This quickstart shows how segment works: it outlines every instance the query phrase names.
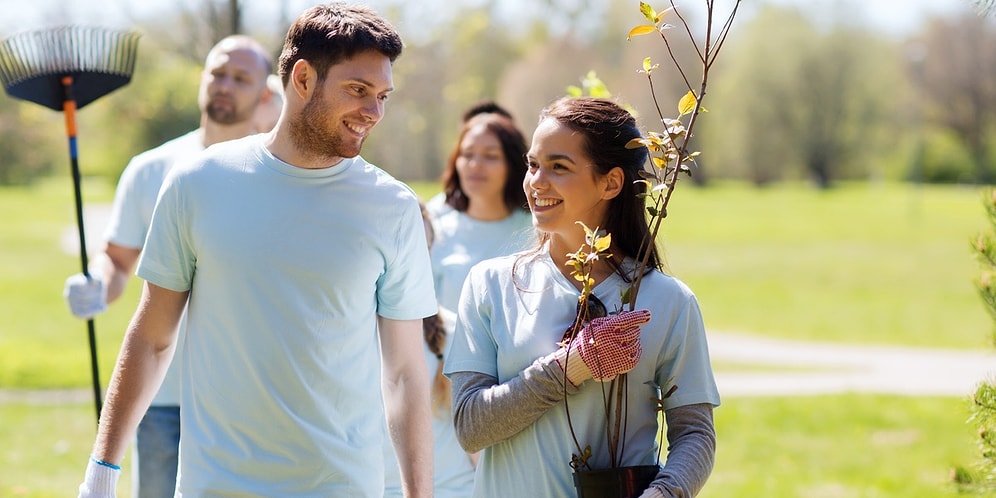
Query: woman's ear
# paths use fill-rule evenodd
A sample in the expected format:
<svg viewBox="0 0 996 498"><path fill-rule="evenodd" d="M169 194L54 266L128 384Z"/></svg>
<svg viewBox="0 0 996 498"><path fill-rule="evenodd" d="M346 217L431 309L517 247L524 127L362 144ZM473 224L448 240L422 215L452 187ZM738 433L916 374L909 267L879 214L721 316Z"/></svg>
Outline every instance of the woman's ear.
<svg viewBox="0 0 996 498"><path fill-rule="evenodd" d="M621 193L625 179L625 174L622 169L623 168L617 166L612 168L603 178L604 185L604 189L602 198L606 200L612 199Z"/></svg>

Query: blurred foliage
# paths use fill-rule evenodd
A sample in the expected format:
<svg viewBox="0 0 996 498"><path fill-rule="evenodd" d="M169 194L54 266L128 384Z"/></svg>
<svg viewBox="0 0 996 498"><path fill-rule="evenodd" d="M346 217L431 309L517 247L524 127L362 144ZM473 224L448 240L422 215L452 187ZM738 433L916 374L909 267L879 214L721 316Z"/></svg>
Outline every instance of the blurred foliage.
<svg viewBox="0 0 996 498"><path fill-rule="evenodd" d="M984 379L978 386L972 398L970 422L978 431L979 462L974 470L960 466L954 476L955 483L962 489L971 492L996 492L996 381L992 379ZM973 243L973 249L980 267L979 273L974 282L977 290L994 322L991 338L992 344L996 346L996 189L990 187L985 193L983 204L989 223L989 230L978 234Z"/></svg>
<svg viewBox="0 0 996 498"><path fill-rule="evenodd" d="M67 139L58 140L60 130L65 138L65 125L61 115L31 103L0 97L0 157L4 157L0 164L0 185L23 185L31 183L36 177L50 173L55 169L57 163L69 165L69 153Z"/></svg>
<svg viewBox="0 0 996 498"><path fill-rule="evenodd" d="M996 172L996 29L993 18L980 16L966 3L964 15L931 18L919 30L900 39L855 22L844 9L831 9L832 16L808 7L798 8L754 2L731 34L727 55L714 69L709 99L712 116L697 131L702 149L711 151L697 160L696 180L734 178L760 185L804 179L826 189L841 181L872 179L981 183L992 181ZM650 39L625 40L628 28L641 20L633 2L545 0L529 3L509 16L507 3L491 0L453 2L430 16L418 2L381 0L373 5L398 26L406 40L405 54L395 63L395 91L385 117L363 151L366 158L406 180L437 180L456 136L462 110L481 99L494 99L510 110L527 136L531 134L538 110L595 71L622 104L643 112L641 125L654 129L653 102L637 72L647 54L659 61L668 55ZM263 19L250 17L259 0L190 0L150 19L135 18L135 29L141 32L140 59L132 83L83 109L79 114L80 160L83 175L100 175L113 183L131 156L197 126L197 77L205 53L214 40L241 28L277 54L292 13L289 0L279 1L283 13ZM0 166L0 184L23 184L40 175L66 172L67 155L61 115L1 96L0 101L0 148L6 160ZM686 92L668 76L657 91L661 101L675 101ZM694 59L694 48L679 44L670 48L680 62ZM695 27L697 11L689 7L683 13Z"/></svg>
<svg viewBox="0 0 996 498"><path fill-rule="evenodd" d="M973 12L967 12L958 17L932 20L917 41L917 49L922 51L922 61L917 63L914 83L918 85L924 97L926 122L949 129L969 152L973 167L973 179L981 183L992 183L996 178L996 167L992 164L996 150L992 144L996 125L996 33L995 18L981 16Z"/></svg>
<svg viewBox="0 0 996 498"><path fill-rule="evenodd" d="M975 166L970 152L952 131L944 129L923 130L923 142L913 150L914 158L908 179L915 182L938 183L969 183L973 181Z"/></svg>

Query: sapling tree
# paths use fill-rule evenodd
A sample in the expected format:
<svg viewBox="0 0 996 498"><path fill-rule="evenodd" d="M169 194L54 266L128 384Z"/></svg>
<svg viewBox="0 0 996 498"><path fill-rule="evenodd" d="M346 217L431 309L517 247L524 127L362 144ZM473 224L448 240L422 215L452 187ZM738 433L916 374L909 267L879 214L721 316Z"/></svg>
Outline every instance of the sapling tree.
<svg viewBox="0 0 996 498"><path fill-rule="evenodd" d="M639 195L644 201L650 230L639 249L628 287L622 291L621 301L626 311L634 309L642 280L648 269L661 225L668 214L668 207L680 178L690 174L699 152L690 147L694 129L700 115L706 111L703 101L707 93L710 73L729 34L741 1L734 1L724 19L718 14L714 0L705 0L705 33L699 35L673 0L668 0L669 7L659 12L645 2L639 2L639 11L646 22L632 28L628 34L627 41L637 36L656 35L660 37L666 62L664 68L651 57L644 58L639 73L645 76L654 104L649 131L627 144L628 148L647 148L649 160L641 175ZM601 259L610 258L611 233L582 225L587 241L577 252L569 255L568 263L575 278L583 284L573 331L577 332L589 314L589 295L594 284L590 276L591 264ZM644 402L648 400L629 400L625 398L627 375L623 374L602 385L608 431L607 438L610 461L615 468L626 442L621 439L629 401ZM674 77L680 80L685 92L674 107L659 99L655 87L655 77ZM587 90L591 95L607 96L608 92L593 73L589 73L583 88L572 88L576 96ZM692 68L679 62L675 48L677 43L689 43L696 55ZM586 469L591 447L583 447L575 436L577 451L570 465L577 470ZM678 386L656 386L658 407L663 406L661 400L671 395Z"/></svg>

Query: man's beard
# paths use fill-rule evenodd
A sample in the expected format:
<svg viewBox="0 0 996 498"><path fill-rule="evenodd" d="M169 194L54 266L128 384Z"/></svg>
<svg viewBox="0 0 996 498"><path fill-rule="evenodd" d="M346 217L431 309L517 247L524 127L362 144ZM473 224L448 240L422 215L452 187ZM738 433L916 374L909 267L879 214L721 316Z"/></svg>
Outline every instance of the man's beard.
<svg viewBox="0 0 996 498"><path fill-rule="evenodd" d="M206 114L212 122L223 125L231 125L241 123L249 120L252 116L252 112L239 112L239 109L233 105L231 106L217 106L213 100L208 103L206 110Z"/></svg>
<svg viewBox="0 0 996 498"><path fill-rule="evenodd" d="M323 106L322 90L321 86L305 105L301 115L290 122L291 136L295 146L304 154L318 158L351 158L358 155L362 147L363 139L356 143L352 141L347 143L341 134L336 132L334 120Z"/></svg>

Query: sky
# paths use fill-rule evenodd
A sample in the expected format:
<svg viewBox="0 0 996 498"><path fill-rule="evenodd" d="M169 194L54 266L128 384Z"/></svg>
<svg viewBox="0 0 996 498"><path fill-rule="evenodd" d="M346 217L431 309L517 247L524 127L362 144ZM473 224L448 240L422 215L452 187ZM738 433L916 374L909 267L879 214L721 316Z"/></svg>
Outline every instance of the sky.
<svg viewBox="0 0 996 498"><path fill-rule="evenodd" d="M111 27L127 27L129 19L137 15L143 17L174 6L194 5L202 0L26 0L29 6L25 6L25 0L0 0L0 32L10 34L19 31L70 23L99 24ZM843 5L849 5L855 11L846 15L865 20L871 25L898 36L913 32L922 20L933 14L947 15L971 8L971 0L764 0L778 5L795 5L826 15L838 14ZM253 18L272 18L279 15L280 6L284 4L291 17L317 2L313 0L244 0L249 7L249 16ZM444 5L454 0L423 0L419 3L427 5L424 15L431 16L441 12L438 7L433 7L432 3L442 1ZM499 4L504 8L517 9L530 0L505 0ZM686 0L678 3L679 7L693 8L702 0ZM746 0L741 7L748 11L762 0ZM656 0L651 5L666 5L665 0ZM480 3L480 0L465 0L468 4ZM370 0L375 9L381 2ZM624 0L605 0L617 3Z"/></svg>

